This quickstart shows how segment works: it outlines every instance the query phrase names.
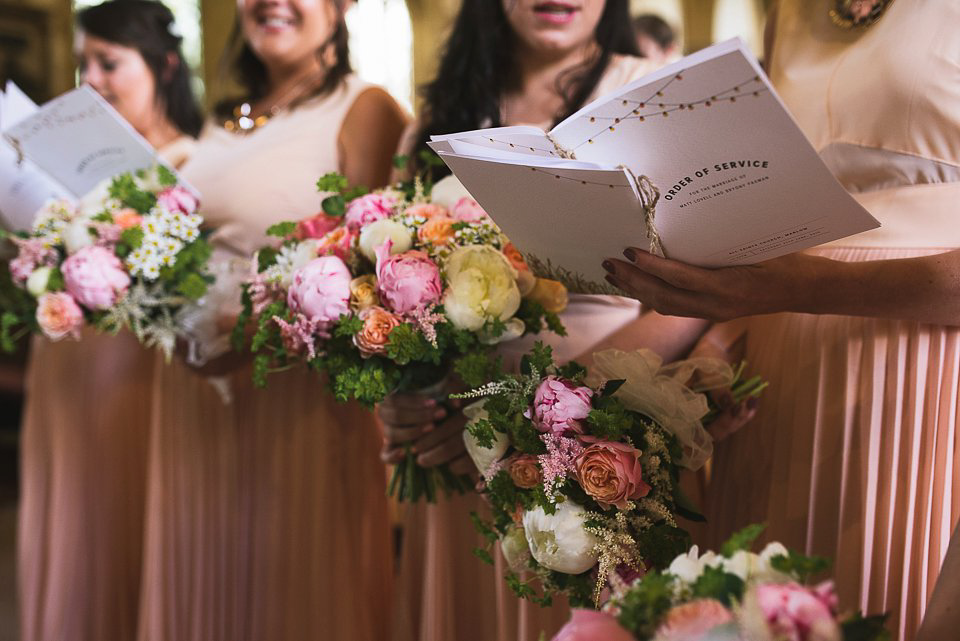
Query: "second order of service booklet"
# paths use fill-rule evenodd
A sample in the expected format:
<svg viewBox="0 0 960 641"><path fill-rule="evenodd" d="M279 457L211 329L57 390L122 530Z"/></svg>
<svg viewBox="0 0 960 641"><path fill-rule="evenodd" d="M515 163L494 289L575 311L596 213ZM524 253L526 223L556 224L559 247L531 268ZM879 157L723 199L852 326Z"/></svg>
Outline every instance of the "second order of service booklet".
<svg viewBox="0 0 960 641"><path fill-rule="evenodd" d="M620 293L605 282L602 258L619 255L626 246L649 247L648 226L658 237L665 256L707 268L755 263L878 227L879 223L841 187L789 115L757 62L737 38L700 51L594 101L546 133L535 127L520 126L486 129L433 137L430 145L518 248L524 252L536 273L563 281L573 291L589 293ZM653 212L643 206L654 199L652 185L660 193Z"/></svg>

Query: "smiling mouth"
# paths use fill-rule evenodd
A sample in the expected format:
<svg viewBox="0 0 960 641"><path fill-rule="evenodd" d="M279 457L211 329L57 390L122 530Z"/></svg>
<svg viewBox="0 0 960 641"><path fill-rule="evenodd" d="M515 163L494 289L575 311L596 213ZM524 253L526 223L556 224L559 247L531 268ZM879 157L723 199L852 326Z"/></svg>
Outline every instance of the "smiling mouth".
<svg viewBox="0 0 960 641"><path fill-rule="evenodd" d="M280 29L293 26L295 23L294 18L262 15L256 17L256 25L269 29Z"/></svg>
<svg viewBox="0 0 960 641"><path fill-rule="evenodd" d="M578 7L558 2L544 2L533 6L534 13L541 17L557 19L568 19L581 9Z"/></svg>

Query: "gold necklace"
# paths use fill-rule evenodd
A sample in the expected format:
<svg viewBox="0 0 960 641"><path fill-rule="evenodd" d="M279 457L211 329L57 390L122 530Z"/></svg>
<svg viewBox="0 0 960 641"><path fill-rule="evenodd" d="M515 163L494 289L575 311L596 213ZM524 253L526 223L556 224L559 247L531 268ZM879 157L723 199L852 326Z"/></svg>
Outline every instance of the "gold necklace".
<svg viewBox="0 0 960 641"><path fill-rule="evenodd" d="M833 7L829 12L830 17L836 26L846 29L858 28L864 29L876 23L881 17L893 0L833 0Z"/></svg>
<svg viewBox="0 0 960 641"><path fill-rule="evenodd" d="M233 109L233 118L224 121L222 126L227 131L239 134L246 134L266 124L272 118L298 100L302 98L320 84L326 72L322 71L319 76L312 74L294 85L270 106L264 113L254 116L251 102L245 101Z"/></svg>

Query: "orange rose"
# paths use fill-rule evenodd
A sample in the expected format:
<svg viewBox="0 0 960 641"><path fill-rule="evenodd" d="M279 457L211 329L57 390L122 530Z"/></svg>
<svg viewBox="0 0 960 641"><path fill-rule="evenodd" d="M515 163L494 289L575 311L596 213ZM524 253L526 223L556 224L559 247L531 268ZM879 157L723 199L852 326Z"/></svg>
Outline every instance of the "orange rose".
<svg viewBox="0 0 960 641"><path fill-rule="evenodd" d="M364 322L363 328L353 338L354 344L366 355L380 354L385 353L390 334L395 327L399 326L401 322L399 317L380 307L370 307L360 313L360 317Z"/></svg>
<svg viewBox="0 0 960 641"><path fill-rule="evenodd" d="M512 459L509 465L508 471L511 478L516 486L521 488L528 489L533 488L541 482L541 473L538 464L537 457L530 455L518 455Z"/></svg>
<svg viewBox="0 0 960 641"><path fill-rule="evenodd" d="M453 225L455 221L447 217L435 217L430 219L422 226L418 230L418 238L422 244L431 244L437 246L445 245L453 239L454 235Z"/></svg>
<svg viewBox="0 0 960 641"><path fill-rule="evenodd" d="M548 312L559 313L565 310L568 304L568 292L565 286L558 281L540 278L537 278L536 282L533 287L524 297L538 303Z"/></svg>
<svg viewBox="0 0 960 641"><path fill-rule="evenodd" d="M139 213L135 209L129 208L123 208L114 215L114 223L121 227L123 229L127 229L139 226L142 219Z"/></svg>
<svg viewBox="0 0 960 641"><path fill-rule="evenodd" d="M445 206L433 203L419 203L411 206L404 213L408 215L422 217L429 220L437 217L444 218L449 218L449 212Z"/></svg>
<svg viewBox="0 0 960 641"><path fill-rule="evenodd" d="M529 267L522 254L513 243L508 243L502 250L502 252L507 258L513 267L519 271L529 271Z"/></svg>

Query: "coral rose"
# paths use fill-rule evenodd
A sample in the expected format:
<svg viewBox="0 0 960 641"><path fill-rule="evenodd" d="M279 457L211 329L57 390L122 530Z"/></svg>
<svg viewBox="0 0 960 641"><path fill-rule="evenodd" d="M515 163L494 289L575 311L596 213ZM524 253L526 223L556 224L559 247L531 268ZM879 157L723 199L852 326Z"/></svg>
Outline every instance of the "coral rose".
<svg viewBox="0 0 960 641"><path fill-rule="evenodd" d="M590 388L576 385L569 381L553 376L547 376L536 389L532 413L528 416L540 432L559 434L569 431L584 433L580 421L587 418L592 408L591 403L593 392Z"/></svg>
<svg viewBox="0 0 960 641"><path fill-rule="evenodd" d="M439 302L442 294L442 286L438 267L425 252L417 250L409 251L390 257L392 242L388 241L377 248L377 269L378 291L381 301L392 311L402 314Z"/></svg>
<svg viewBox="0 0 960 641"><path fill-rule="evenodd" d="M538 464L538 460L536 456L530 455L519 455L510 460L508 471L511 478L516 486L521 488L528 489L533 488L541 482L542 476Z"/></svg>
<svg viewBox="0 0 960 641"><path fill-rule="evenodd" d="M319 255L334 255L346 261L355 236L347 227L342 226L334 229L325 234L317 241L316 252Z"/></svg>
<svg viewBox="0 0 960 641"><path fill-rule="evenodd" d="M674 607L667 612L656 632L655 641L705 641L709 638L708 634L718 626L725 625L733 621L732 613L721 602L714 599L697 599Z"/></svg>
<svg viewBox="0 0 960 641"><path fill-rule="evenodd" d="M314 216L300 221L297 224L295 234L296 240L301 240L322 238L334 230L343 222L343 218L328 215L324 213L319 213Z"/></svg>
<svg viewBox="0 0 960 641"><path fill-rule="evenodd" d="M446 217L434 217L429 220L420 227L417 232L418 238L422 244L431 244L435 246L440 246L448 244L454 237L453 219Z"/></svg>
<svg viewBox="0 0 960 641"><path fill-rule="evenodd" d="M529 271L529 267L522 254L513 243L508 243L501 250L512 266L518 271Z"/></svg>
<svg viewBox="0 0 960 641"><path fill-rule="evenodd" d="M187 215L193 214L199 206L199 202L195 195L185 188L179 185L165 188L157 195L157 205L171 212Z"/></svg>
<svg viewBox="0 0 960 641"><path fill-rule="evenodd" d="M335 256L324 256L312 260L293 274L292 282L287 294L288 305L294 313L301 314L317 326L318 330L326 330L343 316L349 312L351 274L342 260Z"/></svg>
<svg viewBox="0 0 960 641"><path fill-rule="evenodd" d="M42 332L53 341L57 341L69 335L75 338L79 339L79 331L83 323L83 312L72 297L68 293L58 292L54 293L44 293L39 297L36 313L36 318Z"/></svg>
<svg viewBox="0 0 960 641"><path fill-rule="evenodd" d="M359 313L359 318L364 321L364 326L353 338L354 344L360 349L361 353L368 355L381 354L386 352L386 347L389 342L389 336L393 329L401 324L401 318L380 307L371 307Z"/></svg>
<svg viewBox="0 0 960 641"><path fill-rule="evenodd" d="M142 217L134 208L123 208L115 213L113 216L114 223L122 229L128 229L138 227L142 221Z"/></svg>
<svg viewBox="0 0 960 641"><path fill-rule="evenodd" d="M421 217L429 220L438 217L449 217L449 210L445 207L439 204L433 203L419 203L413 205L406 209L405 214L411 216Z"/></svg>
<svg viewBox="0 0 960 641"><path fill-rule="evenodd" d="M643 479L640 461L640 451L629 445L622 443L604 441L595 443L583 451L578 457L575 464L579 481L584 490L605 509L614 506L620 509L626 509L628 501L640 498L647 495L651 488Z"/></svg>
<svg viewBox="0 0 960 641"><path fill-rule="evenodd" d="M81 249L66 259L61 267L67 292L80 304L92 310L102 310L111 307L127 290L131 281L120 260L113 252L101 246L89 246Z"/></svg>
<svg viewBox="0 0 960 641"><path fill-rule="evenodd" d="M571 620L553 637L552 641L634 641L634 637L618 623L612 615L604 612L582 609L572 609L571 614Z"/></svg>
<svg viewBox="0 0 960 641"><path fill-rule="evenodd" d="M373 193L352 200L347 207L344 219L351 231L357 232L370 223L389 217L397 201L394 195L386 193L379 194Z"/></svg>

